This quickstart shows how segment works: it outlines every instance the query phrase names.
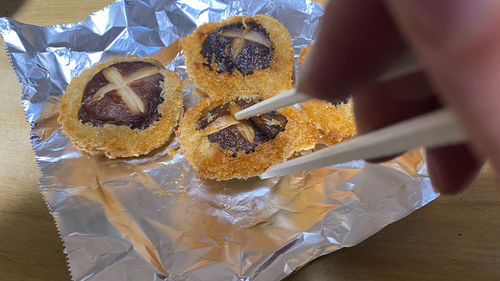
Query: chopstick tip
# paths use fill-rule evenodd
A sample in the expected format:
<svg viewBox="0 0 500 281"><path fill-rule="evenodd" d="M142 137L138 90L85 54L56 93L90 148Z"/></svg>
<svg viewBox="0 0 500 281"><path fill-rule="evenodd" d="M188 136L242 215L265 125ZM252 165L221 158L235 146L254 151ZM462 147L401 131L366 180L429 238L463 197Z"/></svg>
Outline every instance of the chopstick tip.
<svg viewBox="0 0 500 281"><path fill-rule="evenodd" d="M272 178L273 176L268 174L267 171L263 173L264 174L259 175L259 178L262 180Z"/></svg>

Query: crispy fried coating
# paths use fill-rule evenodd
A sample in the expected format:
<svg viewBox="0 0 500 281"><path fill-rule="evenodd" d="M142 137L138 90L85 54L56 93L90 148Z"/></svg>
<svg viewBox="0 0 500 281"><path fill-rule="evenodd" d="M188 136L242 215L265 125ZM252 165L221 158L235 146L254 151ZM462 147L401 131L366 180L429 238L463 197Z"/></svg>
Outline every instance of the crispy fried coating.
<svg viewBox="0 0 500 281"><path fill-rule="evenodd" d="M321 4L325 7L326 7L329 2L329 0L312 0Z"/></svg>
<svg viewBox="0 0 500 281"><path fill-rule="evenodd" d="M146 154L165 143L171 135L183 111L182 92L182 86L178 74L165 69L160 62L148 58L127 57L112 60L98 64L91 68L85 70L77 77L73 78L61 100L61 106L58 121L62 126L62 130L71 140L74 146L93 155L104 155L109 158L124 157L131 157ZM83 123L78 116L82 103L82 96L89 81L102 70L116 63L141 61L156 65L163 76L162 90L161 94L163 101L158 106L158 112L161 117L150 124L144 129L134 129L125 125L105 124L101 126L95 126L90 123Z"/></svg>
<svg viewBox="0 0 500 281"><path fill-rule="evenodd" d="M213 111L222 105L237 99L233 97L210 99L201 99L197 105L187 111L181 120L177 132L182 150L190 165L194 167L200 177L219 180L236 179L243 179L259 175L272 165L283 161L290 157L294 152L313 149L319 136L317 131L311 123L307 121L303 113L295 107L289 107L278 110L278 114L286 117L286 124L285 129L271 139L259 144L251 151L240 150L236 152L222 147L219 143L210 141L208 135L214 132L213 128L205 121L208 115L209 122L220 125L221 122L232 122L236 124L234 119L213 115ZM242 95L237 98L248 99L257 97L262 98L260 94ZM239 134L247 139L254 138L252 132L246 134L244 129Z"/></svg>
<svg viewBox="0 0 500 281"><path fill-rule="evenodd" d="M185 58L188 73L200 90L204 91L211 98L217 97L242 95L256 92L260 92L266 97L273 96L292 87L293 59L293 49L290 35L287 29L278 21L272 17L267 15L255 15L253 16L234 16L220 22L210 22L201 26L192 33L182 40L182 46ZM213 32L220 28L238 22L250 23L254 22L259 24L264 27L269 37L272 50L272 58L269 67L253 71L251 74L243 74L238 71L234 71L231 73L220 71L219 66L215 63L209 63L202 53L203 44L206 38Z"/></svg>
<svg viewBox="0 0 500 281"><path fill-rule="evenodd" d="M319 143L327 145L333 145L356 136L356 128L353 116L353 105L352 100L348 101L347 103L336 106L331 103L324 101L315 99L304 103L301 105L303 111L307 116L310 122L319 130L320 134Z"/></svg>
<svg viewBox="0 0 500 281"><path fill-rule="evenodd" d="M308 44L305 48L301 49L299 59L298 57L298 61L299 67L302 67L305 61L306 57L310 50L312 46L312 45Z"/></svg>
<svg viewBox="0 0 500 281"><path fill-rule="evenodd" d="M319 140L321 144L332 145L354 137L357 132L354 117L352 100L336 105L329 102L315 99L310 101L304 102L301 106L303 111L307 116L308 118L320 132L320 136ZM298 58L299 66L302 66L312 45L308 45L307 47L301 50L299 60Z"/></svg>

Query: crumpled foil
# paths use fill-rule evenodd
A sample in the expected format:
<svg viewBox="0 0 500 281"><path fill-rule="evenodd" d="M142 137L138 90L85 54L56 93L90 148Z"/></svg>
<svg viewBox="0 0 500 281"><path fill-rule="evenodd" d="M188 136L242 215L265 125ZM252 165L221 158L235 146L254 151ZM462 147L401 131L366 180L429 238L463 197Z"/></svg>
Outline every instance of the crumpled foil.
<svg viewBox="0 0 500 281"><path fill-rule="evenodd" d="M186 80L184 60L177 41L207 21L217 21L229 16L260 13L272 15L284 24L292 34L296 57L300 49L312 42L323 12L321 4L305 0L188 0L144 0L136 1L122 0L90 15L85 22L44 27L23 24L7 18L0 19L0 28L13 66L22 86L22 101L32 132L32 141L38 164L42 174L39 187L55 220L64 243L73 280L176 280L223 280L268 281L281 279L314 258L358 243L381 229L386 225L403 217L437 197L430 183L421 151L412 151L388 163L377 165L357 161L304 173L266 180L253 179L218 182L200 179L182 156L175 136L168 144L145 157L111 160L101 157L93 157L74 148L57 123L59 100L70 80L84 69L109 58L131 54L156 57ZM185 101L188 107L197 102L196 95L192 85L186 82Z"/></svg>

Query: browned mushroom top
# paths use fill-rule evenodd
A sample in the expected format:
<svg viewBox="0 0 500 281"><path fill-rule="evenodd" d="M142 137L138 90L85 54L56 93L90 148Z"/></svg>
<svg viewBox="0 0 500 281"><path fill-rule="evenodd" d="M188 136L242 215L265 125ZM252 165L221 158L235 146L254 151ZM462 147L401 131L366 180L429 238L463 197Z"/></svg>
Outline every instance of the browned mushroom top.
<svg viewBox="0 0 500 281"><path fill-rule="evenodd" d="M255 22L247 22L241 21L224 26L209 34L204 41L202 47L202 56L207 59L206 65L211 68L214 62L218 67L218 72L232 73L235 69L244 75L248 75L259 69L269 68L272 57L272 51L273 51L268 33L263 26Z"/></svg>
<svg viewBox="0 0 500 281"><path fill-rule="evenodd" d="M79 119L84 123L90 123L95 126L101 126L105 124L124 125L131 127L133 129L145 129L154 121L159 119L158 106L163 101L161 84L164 80L160 67L149 62L135 61L128 62L119 62L103 69L95 75L87 84L84 90L80 109L78 113Z"/></svg>
<svg viewBox="0 0 500 281"><path fill-rule="evenodd" d="M276 112L271 112L250 118L246 120L237 120L233 117L235 113L258 102L260 99L250 99L238 98L238 99L222 104L205 113L198 121L198 130L203 130L209 141L217 144L222 148L233 152L232 156L235 157L239 151L244 151L247 153L254 151L258 145L269 141L273 139L280 133L284 131L287 123L287 118L283 115Z"/></svg>

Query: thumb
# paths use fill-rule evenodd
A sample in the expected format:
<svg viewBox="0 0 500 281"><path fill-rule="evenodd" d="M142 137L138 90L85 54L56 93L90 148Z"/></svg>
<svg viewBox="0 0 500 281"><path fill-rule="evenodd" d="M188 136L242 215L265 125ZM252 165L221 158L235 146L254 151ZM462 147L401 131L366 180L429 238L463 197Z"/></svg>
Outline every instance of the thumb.
<svg viewBox="0 0 500 281"><path fill-rule="evenodd" d="M497 172L500 172L500 0L388 0L386 2L401 31L409 41L419 57L443 103L453 108L467 131L476 150L490 159Z"/></svg>

